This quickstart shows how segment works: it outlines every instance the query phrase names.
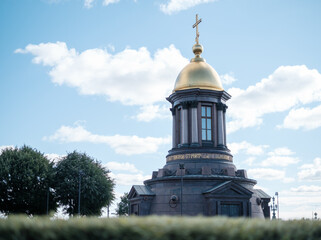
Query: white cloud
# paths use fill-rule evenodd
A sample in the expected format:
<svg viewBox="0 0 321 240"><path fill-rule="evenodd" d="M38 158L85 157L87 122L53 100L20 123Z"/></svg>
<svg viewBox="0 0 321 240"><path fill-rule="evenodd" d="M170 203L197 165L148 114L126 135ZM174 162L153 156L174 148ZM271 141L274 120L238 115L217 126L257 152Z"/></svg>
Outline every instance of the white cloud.
<svg viewBox="0 0 321 240"><path fill-rule="evenodd" d="M59 85L65 84L71 87L77 88L81 94L90 95L103 95L107 97L109 101L119 101L123 104L128 105L147 105L162 101L170 94L173 87L173 81L177 76L179 72L189 61L182 56L179 50L172 45L167 48L157 50L153 57L148 50L144 47L137 50L131 49L127 49L113 55L102 49L89 49L79 53L74 49L68 49L66 43L62 42L56 43L42 43L37 45L29 44L23 49L17 49L15 53L30 53L34 55L33 62L37 64L41 64L52 67L49 73L53 82Z"/></svg>
<svg viewBox="0 0 321 240"><path fill-rule="evenodd" d="M92 8L93 6L93 2L96 0L84 0L84 6L87 8ZM117 3L121 0L103 0L102 5L107 6L110 4Z"/></svg>
<svg viewBox="0 0 321 240"><path fill-rule="evenodd" d="M121 174L116 174L111 172L110 175L113 179L115 179L117 185L123 185L127 186L136 185L142 185L144 181L151 178L151 176L150 175L136 174L125 174L119 173Z"/></svg>
<svg viewBox="0 0 321 240"><path fill-rule="evenodd" d="M261 165L266 167L267 166L278 166L285 167L291 164L295 164L299 162L299 160L297 157L293 157L294 152L292 152L289 148L285 147L281 147L283 148L277 148L272 151L268 153L269 157L263 161L262 161Z"/></svg>
<svg viewBox="0 0 321 240"><path fill-rule="evenodd" d="M241 141L243 142L236 142L228 144L229 149L231 150L232 154L237 154L241 151L243 151L248 155L261 155L264 153L264 149L268 148L270 146L266 145L256 145L256 146L246 141Z"/></svg>
<svg viewBox="0 0 321 240"><path fill-rule="evenodd" d="M295 153L288 148L286 147L281 147L279 148L274 149L274 151L269 152L268 155L271 156L289 156L294 154Z"/></svg>
<svg viewBox="0 0 321 240"><path fill-rule="evenodd" d="M269 180L280 180L284 182L285 183L289 183L295 181L293 180L295 179L286 177L285 171L268 168L258 168L254 169L249 169L248 172L249 177L258 180L258 179Z"/></svg>
<svg viewBox="0 0 321 240"><path fill-rule="evenodd" d="M43 140L55 141L66 142L80 142L103 143L109 145L115 152L119 154L130 155L138 154L151 153L157 152L159 146L165 144L170 144L171 138L169 137L163 138L147 137L143 138L136 136L123 136L119 135L109 136L93 134L85 129L83 126L78 126L73 127L67 126L61 126L53 135L48 137L44 137Z"/></svg>
<svg viewBox="0 0 321 240"><path fill-rule="evenodd" d="M41 64L41 63L45 66L49 66L53 67L58 64L65 59L75 57L76 53L75 49L68 50L67 45L63 42L58 42L56 43L42 43L38 45L35 45L31 44L27 45L25 49L17 49L16 48L15 53L24 53L22 54L30 53L34 55L35 56L32 61L37 64Z"/></svg>
<svg viewBox="0 0 321 240"><path fill-rule="evenodd" d="M141 107L140 108L140 113L133 117L139 121L149 122L150 121L156 119L160 119L171 118L171 114L168 106L162 105L146 105Z"/></svg>
<svg viewBox="0 0 321 240"><path fill-rule="evenodd" d="M268 158L261 162L261 165L265 167L270 166L281 166L283 167L287 166L291 164L295 164L299 162L299 159L296 157L290 156L294 154L291 150L286 147L280 147L282 148L277 148L272 151L268 152ZM241 141L243 142L235 142L228 145L229 149L230 149L232 154L235 155L241 152L245 153L246 155L250 155L250 157L245 160L244 163L248 164L249 166L253 165L254 161L256 161L256 157L253 156L260 156L265 154L265 149L269 148L269 145L254 145L246 141Z"/></svg>
<svg viewBox="0 0 321 240"><path fill-rule="evenodd" d="M217 1L215 0L170 0L165 4L161 4L160 7L161 11L167 14L171 14L174 13L191 8L195 6L200 4L212 2Z"/></svg>
<svg viewBox="0 0 321 240"><path fill-rule="evenodd" d="M49 154L44 154L45 157L50 161L56 163L62 159L62 158L66 156L67 155L61 155L53 153Z"/></svg>
<svg viewBox="0 0 321 240"><path fill-rule="evenodd" d="M230 74L226 74L220 75L220 78L223 85L230 85L237 80L233 75L232 73L228 73Z"/></svg>
<svg viewBox="0 0 321 240"><path fill-rule="evenodd" d="M3 151L7 149L14 149L14 146L10 145L6 145L4 146L0 146L0 153L1 155Z"/></svg>
<svg viewBox="0 0 321 240"><path fill-rule="evenodd" d="M87 8L90 8L94 5L92 5L94 0L85 0L84 2L84 6Z"/></svg>
<svg viewBox="0 0 321 240"><path fill-rule="evenodd" d="M295 157L285 156L272 156L270 157L269 157L263 161L262 162L262 166L278 166L285 167L289 165L298 163L299 161L299 159Z"/></svg>
<svg viewBox="0 0 321 240"><path fill-rule="evenodd" d="M321 105L311 109L309 108L304 108L292 109L289 113L285 118L282 125L278 126L280 128L286 128L293 129L298 130L296 129L302 128L306 130L310 130L315 129L319 127L321 127Z"/></svg>
<svg viewBox="0 0 321 240"><path fill-rule="evenodd" d="M303 185L295 188L291 188L291 191L294 192L298 192L302 193L311 192L320 193L321 191L321 186L311 185Z"/></svg>
<svg viewBox="0 0 321 240"><path fill-rule="evenodd" d="M103 3L104 6L108 6L110 4L116 3L120 1L121 0L104 0Z"/></svg>
<svg viewBox="0 0 321 240"><path fill-rule="evenodd" d="M126 171L134 173L139 173L142 171L140 171L132 164L127 162L123 163L115 162L112 161L105 164L104 165L106 168L112 171Z"/></svg>
<svg viewBox="0 0 321 240"><path fill-rule="evenodd" d="M309 69L304 65L299 66L281 66L274 71L271 75L254 85L250 86L244 90L237 88L232 88L227 91L233 96L229 103L229 111L228 116L230 120L227 124L227 128L228 132L233 132L241 128L251 127L260 125L263 121L262 116L269 113L282 112L288 110L300 104L306 104L321 100L321 75L316 69Z"/></svg>
<svg viewBox="0 0 321 240"><path fill-rule="evenodd" d="M254 157L250 157L248 158L243 162L249 165L250 166L252 166L254 161L257 159Z"/></svg>
<svg viewBox="0 0 321 240"><path fill-rule="evenodd" d="M300 167L301 170L298 172L298 176L300 180L316 181L320 181L321 179L321 158L315 158L312 164L305 164Z"/></svg>
<svg viewBox="0 0 321 240"><path fill-rule="evenodd" d="M143 111L153 106L154 109L158 108L158 112L162 110L162 106L157 107L157 103L164 102L165 98L171 93L176 78L179 72L189 61L181 55L180 51L172 44L168 48L158 49L153 57L144 46L137 50L127 48L121 52L111 54L107 50L99 49L89 49L79 53L73 48L69 49L64 41L55 43L42 43L37 45L29 44L23 49L17 49L15 53L30 53L35 56L32 61L37 64L51 67L49 74L53 83L60 85L66 85L78 89L80 94L89 95L99 95L106 96L109 101L118 101L125 105L134 105L143 106ZM145 117L144 112L136 118L141 119ZM161 115L154 112L154 117Z"/></svg>

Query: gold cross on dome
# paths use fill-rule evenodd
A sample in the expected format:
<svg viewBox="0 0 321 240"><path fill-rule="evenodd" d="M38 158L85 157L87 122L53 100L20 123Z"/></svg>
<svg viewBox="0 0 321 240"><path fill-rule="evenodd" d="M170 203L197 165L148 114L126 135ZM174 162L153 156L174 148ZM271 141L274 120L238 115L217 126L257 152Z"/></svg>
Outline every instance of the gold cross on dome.
<svg viewBox="0 0 321 240"><path fill-rule="evenodd" d="M201 23L202 19L198 19L198 14L196 14L196 22L197 23L193 24L193 28L197 27L196 28L196 39L195 37L196 44L199 44L199 38L198 25Z"/></svg>

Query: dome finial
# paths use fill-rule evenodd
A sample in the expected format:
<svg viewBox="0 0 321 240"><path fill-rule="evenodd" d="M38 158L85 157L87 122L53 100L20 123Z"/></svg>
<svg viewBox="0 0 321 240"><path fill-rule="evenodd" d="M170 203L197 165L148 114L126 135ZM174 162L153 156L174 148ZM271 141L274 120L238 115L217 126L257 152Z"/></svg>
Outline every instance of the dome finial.
<svg viewBox="0 0 321 240"><path fill-rule="evenodd" d="M198 19L198 14L196 14L196 21L193 25L193 28L196 28L196 36L195 40L196 42L193 47L193 53L194 53L196 58L200 58L200 54L203 52L203 48L201 44L199 44L199 37L198 26L202 21L202 19Z"/></svg>
<svg viewBox="0 0 321 240"><path fill-rule="evenodd" d="M194 29L196 26L196 42L193 46L193 50L195 57L191 59L190 63L185 66L180 73L177 78L175 84L173 92L190 89L202 89L218 91L224 91L220 78L216 71L208 64L206 62L200 55L203 51L203 48L201 44L199 44L199 38L198 25L203 19L198 19L198 15L196 15L196 22L193 26Z"/></svg>
<svg viewBox="0 0 321 240"><path fill-rule="evenodd" d="M198 25L201 23L202 19L198 19L198 14L196 14L196 22L197 23L193 24L193 28L197 27L196 28L196 36L195 40L197 45L199 45L199 38Z"/></svg>

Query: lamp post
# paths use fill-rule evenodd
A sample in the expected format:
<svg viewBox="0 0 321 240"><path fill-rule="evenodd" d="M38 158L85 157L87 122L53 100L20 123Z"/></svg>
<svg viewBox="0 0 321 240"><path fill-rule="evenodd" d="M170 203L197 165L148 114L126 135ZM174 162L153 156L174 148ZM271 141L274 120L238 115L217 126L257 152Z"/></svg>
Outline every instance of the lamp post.
<svg viewBox="0 0 321 240"><path fill-rule="evenodd" d="M181 194L180 199L180 204L181 202L180 207L180 213L182 217L183 214L183 210L182 206L183 200L182 202L183 192L183 171L185 168L184 169L184 164L179 164L179 166L181 173L181 189L180 194L181 192L180 196Z"/></svg>
<svg viewBox="0 0 321 240"><path fill-rule="evenodd" d="M277 191L275 194L275 195L277 198L277 217L279 220L279 195Z"/></svg>
<svg viewBox="0 0 321 240"><path fill-rule="evenodd" d="M275 198L273 195L272 200L272 205L270 206L272 211L272 219L276 219L276 214L275 213L278 207L275 203Z"/></svg>

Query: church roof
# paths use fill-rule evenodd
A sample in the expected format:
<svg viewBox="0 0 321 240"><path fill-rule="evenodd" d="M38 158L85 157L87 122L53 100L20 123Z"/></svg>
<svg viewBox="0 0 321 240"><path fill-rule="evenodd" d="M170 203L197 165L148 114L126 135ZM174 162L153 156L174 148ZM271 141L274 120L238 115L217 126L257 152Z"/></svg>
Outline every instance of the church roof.
<svg viewBox="0 0 321 240"><path fill-rule="evenodd" d="M155 193L150 190L150 188L144 185L133 185L133 187L138 195L144 196L149 195L155 195Z"/></svg>
<svg viewBox="0 0 321 240"><path fill-rule="evenodd" d="M271 196L270 196L262 190L260 189L254 189L260 198L271 198Z"/></svg>

